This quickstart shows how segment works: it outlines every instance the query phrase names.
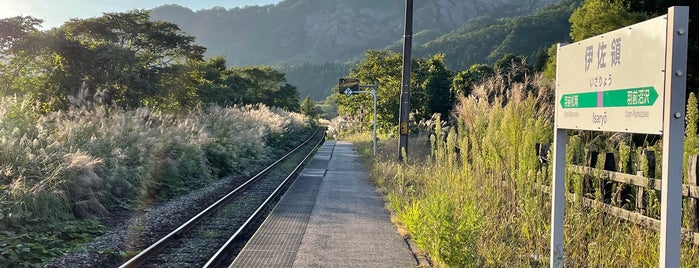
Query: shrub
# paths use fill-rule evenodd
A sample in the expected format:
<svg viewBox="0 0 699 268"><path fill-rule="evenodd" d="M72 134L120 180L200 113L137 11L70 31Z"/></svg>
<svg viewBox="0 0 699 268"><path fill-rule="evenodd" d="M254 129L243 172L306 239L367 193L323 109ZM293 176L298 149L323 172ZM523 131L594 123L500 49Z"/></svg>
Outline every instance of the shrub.
<svg viewBox="0 0 699 268"><path fill-rule="evenodd" d="M117 107L99 106L83 107L43 114L36 113L26 100L5 97L0 100L0 228L9 232L6 237L0 237L0 244L6 245L7 258L17 257L11 252L27 250L46 250L20 247L19 241L43 240L41 235L16 236L26 231L23 226L39 219L38 223L29 225L40 230L62 227L50 223L91 218L116 209L137 209L156 201L165 201L206 185L222 176L247 174L293 143L297 143L311 129L308 120L301 115L263 106L197 108L186 114L165 114L145 108L125 112ZM29 256L13 261L13 265L23 265L44 259ZM46 255L55 255L67 248L58 246L56 250L49 250Z"/></svg>
<svg viewBox="0 0 699 268"><path fill-rule="evenodd" d="M474 91L476 95L460 98L455 114L457 124L445 135L438 121L430 144L431 154L415 153L416 145L420 146L422 138L411 138L411 153L405 163L396 163L392 153L390 158L381 153L374 159L373 174L376 182L396 214L396 219L406 226L408 232L423 250L430 256L436 267L465 267L548 266L550 230L550 196L541 190L540 186L550 184L551 173L545 164L541 165L534 149L536 143L552 143L553 99L548 96L551 91L537 79L525 80L525 85L516 84L504 91L487 89L488 83L493 84L498 81L486 81ZM655 231L629 224L606 214L599 208L587 208L569 200L566 204L564 243L566 266L618 266L641 267L658 265L658 235ZM638 150L625 143L623 136L593 136L584 134L570 136L567 158L569 162L582 162L588 147L620 148L621 166L627 169L635 163L632 154ZM696 245L682 244L682 266L694 266L699 258ZM568 176L568 192L582 193L582 176ZM648 210L652 212L657 206L655 192L650 190ZM381 150L395 146L392 139L389 146L380 146ZM521 89L533 88L524 95Z"/></svg>

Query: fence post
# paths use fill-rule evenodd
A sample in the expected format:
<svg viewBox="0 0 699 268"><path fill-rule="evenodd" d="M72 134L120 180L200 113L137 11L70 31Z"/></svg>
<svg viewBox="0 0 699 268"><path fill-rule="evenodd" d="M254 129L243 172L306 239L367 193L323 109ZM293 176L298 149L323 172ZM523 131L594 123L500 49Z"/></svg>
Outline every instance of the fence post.
<svg viewBox="0 0 699 268"><path fill-rule="evenodd" d="M637 176L643 176L649 178L655 178L655 152L650 150L644 149L639 156L639 159L637 165ZM646 214L647 196L645 196L646 188L640 186L636 186L636 211L644 215ZM647 172L643 171L647 168ZM643 164L645 159L645 165Z"/></svg>
<svg viewBox="0 0 699 268"><path fill-rule="evenodd" d="M593 180L592 176L588 174L584 174L583 177L583 196L588 197L590 197L590 196L587 195L593 195L591 196L593 199L594 197ZM589 151L587 154L586 161L589 167L594 168L596 167L598 160L599 153L595 151Z"/></svg>
<svg viewBox="0 0 699 268"><path fill-rule="evenodd" d="M633 188L625 183L621 183L615 182L611 185L615 186L613 197L613 204L621 208L625 207L626 205L630 205L629 199L632 198L632 192L631 192ZM621 166L621 160L618 166L620 172L631 172L632 166L631 164L633 155L631 152L627 157L626 162L627 162L625 166Z"/></svg>
<svg viewBox="0 0 699 268"><path fill-rule="evenodd" d="M698 200L689 196L688 201L688 215L690 222L690 228L695 231L699 231L699 207ZM698 160L699 156L695 155L691 155L688 159L687 171L688 175L688 179L687 183L692 186L698 185L698 181L697 179L699 170L697 168Z"/></svg>
<svg viewBox="0 0 699 268"><path fill-rule="evenodd" d="M538 160L538 170L541 170L543 166L548 166L549 162L548 154L550 147L551 144L547 143L544 144L540 143L536 143L535 146L536 153Z"/></svg>
<svg viewBox="0 0 699 268"><path fill-rule="evenodd" d="M599 182L599 188L601 192L601 195L603 199L603 202L608 204L611 203L612 195L613 184L607 181L600 177ZM614 153L606 153L604 161L604 170L609 171L617 171L616 167L616 163Z"/></svg>

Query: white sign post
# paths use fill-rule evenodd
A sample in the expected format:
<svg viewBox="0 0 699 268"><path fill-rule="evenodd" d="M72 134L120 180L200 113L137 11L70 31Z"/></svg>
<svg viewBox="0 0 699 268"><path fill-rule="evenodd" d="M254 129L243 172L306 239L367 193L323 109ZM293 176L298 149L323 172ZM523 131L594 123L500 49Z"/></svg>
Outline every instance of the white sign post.
<svg viewBox="0 0 699 268"><path fill-rule="evenodd" d="M378 82L376 82L372 85L359 85L359 79L355 78L339 78L339 93L344 94L348 97L352 96L354 94L372 94L374 103L373 126L373 155L376 155L377 139L377 98ZM359 91L360 88L370 88L372 91Z"/></svg>
<svg viewBox="0 0 699 268"><path fill-rule="evenodd" d="M682 162L684 138L684 125L689 8L685 7L670 7L666 15L564 46L559 44L557 58L556 103L554 134L551 233L551 267L562 267L564 262L563 233L565 194L565 169L567 129L655 134L663 134L663 168L662 177L660 267L679 267L680 253Z"/></svg>

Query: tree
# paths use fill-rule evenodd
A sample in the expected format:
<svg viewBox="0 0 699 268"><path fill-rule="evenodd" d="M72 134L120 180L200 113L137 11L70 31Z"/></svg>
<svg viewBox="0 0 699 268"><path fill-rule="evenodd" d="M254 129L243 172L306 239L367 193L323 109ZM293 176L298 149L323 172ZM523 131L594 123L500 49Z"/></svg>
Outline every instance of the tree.
<svg viewBox="0 0 699 268"><path fill-rule="evenodd" d="M620 28L639 22L646 19L646 15L640 12L635 12L629 11L623 1L619 0L586 0L582 5L573 12L570 18L571 26L570 36L574 42L578 41Z"/></svg>
<svg viewBox="0 0 699 268"><path fill-rule="evenodd" d="M15 76L3 76L8 88L16 88L41 104L43 110L63 109L76 100L103 103L116 103L124 107L134 107L146 104L157 106L179 106L192 105L194 86L183 65L188 60L202 61L204 48L194 44L194 37L184 34L175 24L159 21L151 21L148 11L135 10L123 13L109 13L97 18L71 20L59 28L44 32L36 30L41 21L30 17L17 17L0 21L0 29L6 33L0 40L2 52L11 63L12 68L3 68L3 74L22 74Z"/></svg>
<svg viewBox="0 0 699 268"><path fill-rule="evenodd" d="M358 78L362 84L378 82L377 123L384 130L395 129L398 123L400 93L402 76L402 56L396 52L368 50L365 54L365 58L358 63L356 67L350 70L349 77ZM428 58L413 59L411 63L411 74L410 103L412 120L430 118L433 113L441 113L444 117L449 113L453 103L453 96L451 89L452 74L445 64L443 54L438 54ZM373 98L368 94L359 94L348 97L335 92L335 100L337 104L339 116L356 116L362 109L373 105ZM371 116L365 116L359 119L367 122L371 121Z"/></svg>
<svg viewBox="0 0 699 268"><path fill-rule="evenodd" d="M60 28L76 39L85 42L108 42L124 48L128 48L137 54L146 67L166 67L172 63L184 59L195 59L202 60L205 48L194 43L195 38L182 32L176 24L163 21L151 21L149 11L141 10L133 10L128 12L118 13L106 13L100 17L81 20L73 19Z"/></svg>
<svg viewBox="0 0 699 268"><path fill-rule="evenodd" d="M544 47L541 47L535 54L535 56L534 61L531 67L533 72L536 73L543 72L545 69L548 62L549 57L548 48Z"/></svg>
<svg viewBox="0 0 699 268"><path fill-rule="evenodd" d="M242 102L247 104L262 103L266 105L283 108L292 111L299 111L299 94L296 87L287 83L284 74L267 66L248 66L246 67L236 67L231 69L234 79L230 80L229 86L234 89L240 89L242 93Z"/></svg>
<svg viewBox="0 0 699 268"><path fill-rule="evenodd" d="M244 92L243 87L238 86L241 82L242 78L236 73L228 69L225 57L221 56L217 56L208 59L206 62L188 61L190 74L196 76L198 80L197 95L200 101L207 104L214 103L221 106L236 104L242 101Z"/></svg>
<svg viewBox="0 0 699 268"><path fill-rule="evenodd" d="M307 116L312 119L317 117L319 114L317 110L317 108L310 96L307 96L302 102L300 107L301 113Z"/></svg>
<svg viewBox="0 0 699 268"><path fill-rule="evenodd" d="M470 87L474 84L480 83L494 74L493 68L489 67L488 65L482 64L474 64L467 70L460 71L456 73L453 79L452 84L452 91L455 96L462 95L470 95L472 88Z"/></svg>
<svg viewBox="0 0 699 268"><path fill-rule="evenodd" d="M294 86L290 84L286 83L282 86L278 88L280 89L271 96L273 101L271 106L278 107L291 111L296 112L300 111L300 104L299 106L300 99L298 89Z"/></svg>
<svg viewBox="0 0 699 268"><path fill-rule="evenodd" d="M30 16L15 16L17 17L4 18L0 19L0 52L4 52L0 56L6 56L6 53L13 53L17 51L17 48L22 47L22 43L26 41L28 36L40 33L37 27L43 22L41 19L34 18Z"/></svg>
<svg viewBox="0 0 699 268"><path fill-rule="evenodd" d="M654 17L667 13L668 8L672 6L688 6L690 11L689 16L688 39L689 37L687 65L687 89L694 91L699 87L699 13L695 11L699 10L699 1L691 0L649 0L639 1L625 0L624 3L627 4L628 8L631 12L638 12L647 14L648 17Z"/></svg>
<svg viewBox="0 0 699 268"><path fill-rule="evenodd" d="M526 61L526 57L521 55L515 56L512 54L506 54L501 58L496 61L494 65L494 70L495 74L500 76L506 87L510 87L514 83L519 83L524 82L525 78L530 72L530 68Z"/></svg>
<svg viewBox="0 0 699 268"><path fill-rule="evenodd" d="M61 26L56 33L56 37L82 45L83 53L75 54L73 50L58 47L55 51L66 60L79 83L86 83L90 95L102 95L104 102L115 102L125 107L134 107L146 104L158 106L185 105L190 101L181 100L175 103L169 102L174 94L181 97L193 95L194 85L188 85L191 81L182 65L189 60L202 61L205 48L194 44L194 37L183 33L176 24L160 21L151 21L149 12L141 9L122 13L106 13L100 17L81 20L74 19ZM183 92L170 92L178 89ZM86 68L85 63L90 63Z"/></svg>
<svg viewBox="0 0 699 268"><path fill-rule="evenodd" d="M25 94L24 88L35 87L36 82L27 77L32 76L40 75L45 72L34 62L37 55L43 53L38 45L37 41L43 39L43 33L37 29L43 21L29 16L23 17L19 17L6 18L0 19L0 91L3 95L10 94Z"/></svg>
<svg viewBox="0 0 699 268"><path fill-rule="evenodd" d="M320 116L324 118L329 120L338 116L338 104L337 98L342 98L343 96L339 94L330 94L320 104L319 107Z"/></svg>
<svg viewBox="0 0 699 268"><path fill-rule="evenodd" d="M556 63L557 57L556 59L557 51L557 44L553 44L548 50L548 55L546 65L544 68L543 73L543 77L550 81L555 81L556 77Z"/></svg>
<svg viewBox="0 0 699 268"><path fill-rule="evenodd" d="M377 94L378 98L377 103L377 122L383 129L389 129L397 125L398 121L402 58L400 54L394 52L383 50L379 51L375 50L370 50L365 53L365 58L358 63L355 68L350 70L349 77L358 78L361 83L367 83L378 82L378 87ZM344 96L339 96L336 98L339 115L353 115L363 107L373 107L373 98L368 94L358 94L350 97ZM368 121L372 119L367 117L362 119Z"/></svg>
<svg viewBox="0 0 699 268"><path fill-rule="evenodd" d="M441 114L442 118L447 118L453 106L455 98L450 89L451 87L453 75L451 71L447 68L444 62L444 54L437 54L427 60L428 73L427 78L422 84L426 93L426 110L423 114L425 119L431 118L432 114L438 113Z"/></svg>
<svg viewBox="0 0 699 268"><path fill-rule="evenodd" d="M689 38L687 80L688 88L691 90L699 88L699 77L697 68L699 59L699 27L696 26L699 22L699 13L695 12L699 7L699 2L690 0L645 0L641 1L623 0L586 0L583 5L574 11L570 18L571 26L571 35L573 41L577 41L636 23L654 17L667 13L667 9L672 6L690 6Z"/></svg>
<svg viewBox="0 0 699 268"><path fill-rule="evenodd" d="M70 106L91 103L116 104L124 108L132 108L144 105L170 111L181 111L194 106L201 102L223 105L238 103L261 103L294 111L299 111L299 95L296 87L287 83L284 74L267 66L227 68L225 58L216 56L204 62L203 55L205 48L194 44L194 37L183 33L176 24L160 21L151 21L149 11L135 10L123 13L107 13L100 17L87 19L74 19L55 29L45 32L37 30L42 20L29 17L17 17L0 20L0 86L5 94L12 92L28 96L40 104L40 109L44 111L64 109Z"/></svg>

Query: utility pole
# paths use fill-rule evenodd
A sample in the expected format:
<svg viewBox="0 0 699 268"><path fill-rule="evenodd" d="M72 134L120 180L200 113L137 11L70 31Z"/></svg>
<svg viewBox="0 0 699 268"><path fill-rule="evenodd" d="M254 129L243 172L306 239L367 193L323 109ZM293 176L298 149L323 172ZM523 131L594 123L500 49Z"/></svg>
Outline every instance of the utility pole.
<svg viewBox="0 0 699 268"><path fill-rule="evenodd" d="M410 84L411 62L412 31L413 11L413 0L406 0L405 22L403 52L403 63L402 80L400 102L399 127L399 131L400 137L398 157L399 161L403 161L403 152L404 150L407 156L408 150L408 130L410 107Z"/></svg>

